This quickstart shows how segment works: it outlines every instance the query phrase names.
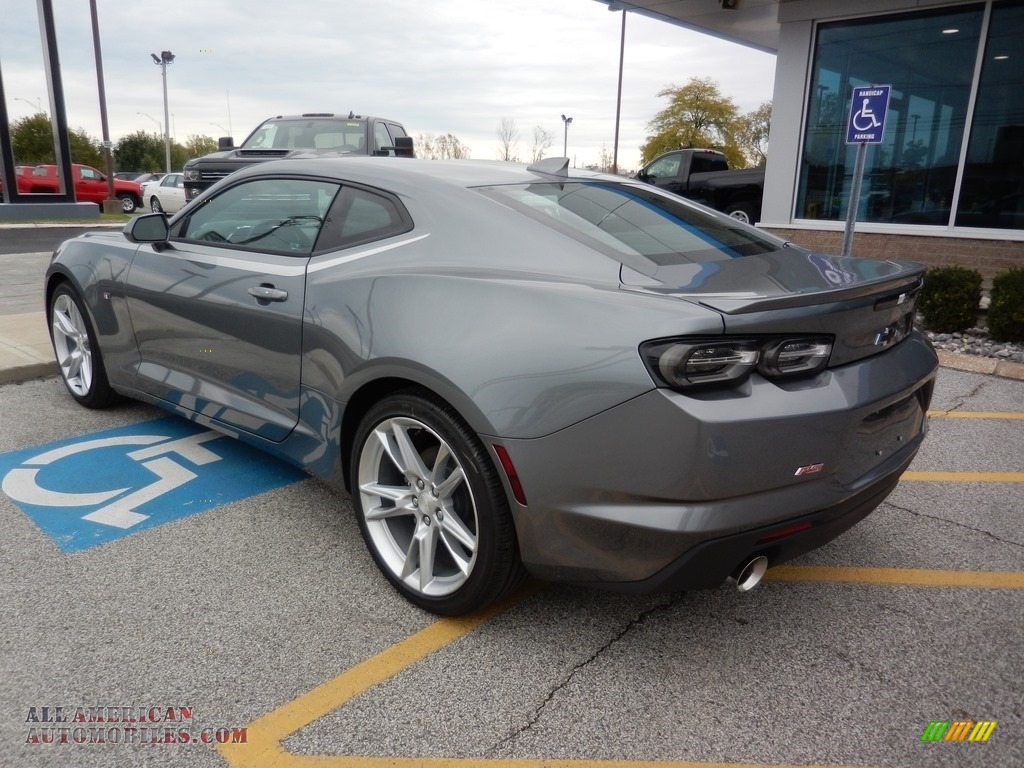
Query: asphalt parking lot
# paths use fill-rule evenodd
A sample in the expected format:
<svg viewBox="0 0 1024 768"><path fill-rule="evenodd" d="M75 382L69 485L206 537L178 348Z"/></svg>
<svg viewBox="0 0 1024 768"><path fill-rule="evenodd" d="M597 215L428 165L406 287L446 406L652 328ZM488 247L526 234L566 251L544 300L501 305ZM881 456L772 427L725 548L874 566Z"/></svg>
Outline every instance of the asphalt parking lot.
<svg viewBox="0 0 1024 768"><path fill-rule="evenodd" d="M441 621L403 601L377 572L360 538L349 501L276 462L137 403L95 413L76 406L56 378L0 386L0 522L0 588L5 630L0 636L0 764L15 766L522 766L1024 766L1024 534L1024 382L943 368L940 373L927 441L904 481L876 512L827 547L769 573L764 584L744 595L732 589L640 597L534 583L485 616Z"/></svg>

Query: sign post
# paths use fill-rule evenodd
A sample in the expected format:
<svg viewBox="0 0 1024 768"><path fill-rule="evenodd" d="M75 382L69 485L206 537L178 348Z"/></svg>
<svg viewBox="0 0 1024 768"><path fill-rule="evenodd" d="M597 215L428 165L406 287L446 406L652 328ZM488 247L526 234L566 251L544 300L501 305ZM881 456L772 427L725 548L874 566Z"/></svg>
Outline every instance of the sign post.
<svg viewBox="0 0 1024 768"><path fill-rule="evenodd" d="M891 85L877 85L862 87L854 87L847 129L846 144L858 144L854 170L847 207L847 216L841 255L846 256L850 255L864 169L867 144L881 144L885 125L885 119L891 91Z"/></svg>

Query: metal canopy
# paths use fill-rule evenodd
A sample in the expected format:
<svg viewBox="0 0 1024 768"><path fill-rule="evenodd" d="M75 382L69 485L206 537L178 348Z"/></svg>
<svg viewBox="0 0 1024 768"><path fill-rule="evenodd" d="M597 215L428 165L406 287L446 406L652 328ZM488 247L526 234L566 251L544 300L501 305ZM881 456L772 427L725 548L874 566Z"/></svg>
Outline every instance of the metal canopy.
<svg viewBox="0 0 1024 768"><path fill-rule="evenodd" d="M763 51L773 53L777 52L780 26L778 20L779 4L787 0L596 0L615 10L623 9Z"/></svg>

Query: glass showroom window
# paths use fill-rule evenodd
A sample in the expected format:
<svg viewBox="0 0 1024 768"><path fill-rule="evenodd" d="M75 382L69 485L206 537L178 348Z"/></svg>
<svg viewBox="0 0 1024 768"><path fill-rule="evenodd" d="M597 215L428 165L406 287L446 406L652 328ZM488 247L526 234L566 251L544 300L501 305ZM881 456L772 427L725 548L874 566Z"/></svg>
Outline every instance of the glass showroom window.
<svg viewBox="0 0 1024 768"><path fill-rule="evenodd" d="M1021 46L1024 36L1024 1L994 3L982 67L955 222L957 226L1014 229L1024 229L1024 87L1024 51Z"/></svg>
<svg viewBox="0 0 1024 768"><path fill-rule="evenodd" d="M857 146L844 144L852 87L879 84L893 85L883 143L868 147L858 221L948 225L985 5L974 4L951 11L884 16L858 21L823 24L818 27L795 219L844 220Z"/></svg>

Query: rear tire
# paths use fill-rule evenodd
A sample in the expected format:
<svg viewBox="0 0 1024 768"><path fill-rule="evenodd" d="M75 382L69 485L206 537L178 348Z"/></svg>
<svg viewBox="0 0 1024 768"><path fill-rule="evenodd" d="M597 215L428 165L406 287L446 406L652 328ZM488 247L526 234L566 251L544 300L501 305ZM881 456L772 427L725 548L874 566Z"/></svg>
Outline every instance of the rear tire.
<svg viewBox="0 0 1024 768"><path fill-rule="evenodd" d="M415 605L440 615L460 615L479 610L519 586L524 578L512 517L502 482L482 442L450 406L434 398L414 392L398 392L380 401L364 416L356 433L352 458L352 497L362 535L377 566L398 592Z"/></svg>
<svg viewBox="0 0 1024 768"><path fill-rule="evenodd" d="M51 298L49 309L50 336L63 381L72 397L84 407L97 409L106 407L116 401L117 396L109 384L98 344L90 322L76 292L65 282L56 288Z"/></svg>
<svg viewBox="0 0 1024 768"><path fill-rule="evenodd" d="M163 211L162 207L159 200L156 196L152 196L150 200L150 208L153 213L158 213Z"/></svg>
<svg viewBox="0 0 1024 768"><path fill-rule="evenodd" d="M746 201L740 201L731 205L726 208L725 213L731 217L746 224L754 225L756 216L755 206L752 202Z"/></svg>

